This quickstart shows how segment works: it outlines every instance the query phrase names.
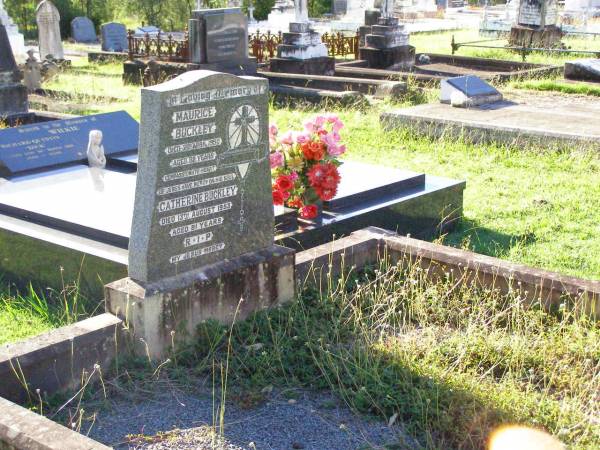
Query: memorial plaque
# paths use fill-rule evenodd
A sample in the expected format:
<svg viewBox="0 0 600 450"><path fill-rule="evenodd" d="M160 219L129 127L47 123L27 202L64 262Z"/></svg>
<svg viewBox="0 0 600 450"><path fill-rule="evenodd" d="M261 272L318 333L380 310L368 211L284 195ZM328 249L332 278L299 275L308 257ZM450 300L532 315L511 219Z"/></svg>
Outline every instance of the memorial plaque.
<svg viewBox="0 0 600 450"><path fill-rule="evenodd" d="M473 97L483 95L490 95L499 94L498 90L477 76L469 75L464 76L449 78L445 80L451 86L460 91L468 97Z"/></svg>
<svg viewBox="0 0 600 450"><path fill-rule="evenodd" d="M71 22L71 33L72 37L76 42L89 43L96 42L97 38L94 23L87 17L75 17Z"/></svg>
<svg viewBox="0 0 600 450"><path fill-rule="evenodd" d="M114 22L103 24L101 28L102 51L121 52L128 50L128 43L127 30L124 24Z"/></svg>
<svg viewBox="0 0 600 450"><path fill-rule="evenodd" d="M0 176L6 177L13 176L50 167L87 161L86 154L90 131L95 129L103 131L103 145L106 156L123 154L137 151L139 130L138 123L125 111L110 113L84 116L71 119L52 121L4 129L0 130Z"/></svg>
<svg viewBox="0 0 600 450"><path fill-rule="evenodd" d="M166 83L142 89L142 107L136 196L129 250L129 276L139 282L150 283L191 271L212 263L269 247L274 241L274 225L268 143L268 81L262 78L244 77L209 71L190 71Z"/></svg>

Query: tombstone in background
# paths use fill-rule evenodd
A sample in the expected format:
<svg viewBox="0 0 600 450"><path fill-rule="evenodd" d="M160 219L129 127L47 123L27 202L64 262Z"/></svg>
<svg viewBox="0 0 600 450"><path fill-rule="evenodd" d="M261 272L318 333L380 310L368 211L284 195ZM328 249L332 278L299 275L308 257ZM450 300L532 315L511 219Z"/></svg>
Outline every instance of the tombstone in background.
<svg viewBox="0 0 600 450"><path fill-rule="evenodd" d="M440 100L443 103L448 103L456 107L472 107L501 101L503 98L502 94L495 88L477 76L468 75L466 76L455 77L442 80Z"/></svg>
<svg viewBox="0 0 600 450"><path fill-rule="evenodd" d="M405 26L399 23L398 18L393 17L394 0L384 0L382 6L381 17L377 18L377 23L371 26L371 33L365 35L365 39L364 46L359 49L360 59L366 60L368 67L372 68L410 71L414 65L415 59L415 47L409 45L409 33L405 30Z"/></svg>
<svg viewBox="0 0 600 450"><path fill-rule="evenodd" d="M366 36L368 34L372 34L372 26L377 24L379 19L381 16L381 11L373 9L374 10L364 10L364 25L359 27L359 48L365 46Z"/></svg>
<svg viewBox="0 0 600 450"><path fill-rule="evenodd" d="M52 55L54 59L59 61L64 59L64 54L60 31L60 15L58 10L50 0L42 0L37 7L36 12L36 20L38 28L38 38L40 59L45 60L48 55Z"/></svg>
<svg viewBox="0 0 600 450"><path fill-rule="evenodd" d="M268 115L269 88L267 79L204 71L191 71L160 85L142 89L142 102L138 168L134 212L129 245L129 277L107 285L105 290L107 310L127 320L133 330L133 342L138 353L160 358L168 352L172 344L193 337L198 324L209 319L227 323L243 319L255 310L277 305L294 299L294 251L274 245L274 221L269 158Z"/></svg>
<svg viewBox="0 0 600 450"><path fill-rule="evenodd" d="M335 15L344 15L347 13L348 7L348 0L333 0L332 3L332 13Z"/></svg>
<svg viewBox="0 0 600 450"><path fill-rule="evenodd" d="M247 18L240 8L224 8L220 9L205 9L193 11L189 24L190 69L205 69L237 74L256 75L257 67L256 59L248 57L248 33Z"/></svg>
<svg viewBox="0 0 600 450"><path fill-rule="evenodd" d="M27 53L28 57L25 63L24 70L24 83L27 89L28 93L32 93L38 91L36 90L41 89L41 65L34 55L34 49L29 49Z"/></svg>
<svg viewBox="0 0 600 450"><path fill-rule="evenodd" d="M519 4L516 25L512 26L509 38L509 45L512 46L532 48L553 48L559 45L563 34L560 28L556 26L557 18L557 4L556 0L521 0Z"/></svg>
<svg viewBox="0 0 600 450"><path fill-rule="evenodd" d="M291 22L289 26L289 32L283 33L283 42L277 48L277 57L270 60L270 71L275 72L334 76L335 72L335 59L329 56L327 47L322 42L321 35L312 28L308 18L308 11L307 0L295 0L295 22Z"/></svg>
<svg viewBox="0 0 600 450"><path fill-rule="evenodd" d="M71 22L71 35L73 39L77 42L82 43L93 43L97 42L97 37L94 24L88 17L75 17Z"/></svg>
<svg viewBox="0 0 600 450"><path fill-rule="evenodd" d="M6 30L4 25L0 25L0 119L9 116L28 113L28 100L26 87L20 83L21 78L21 74L17 66Z"/></svg>
<svg viewBox="0 0 600 450"><path fill-rule="evenodd" d="M157 27L152 25L138 27L133 34L138 37L142 37L146 35L147 34L152 37L156 35L161 32L160 28Z"/></svg>
<svg viewBox="0 0 600 450"><path fill-rule="evenodd" d="M117 52L124 52L128 50L128 41L127 30L124 24L112 22L101 25L101 37L102 51Z"/></svg>
<svg viewBox="0 0 600 450"><path fill-rule="evenodd" d="M593 81L600 82L600 59L579 59L565 62L564 73L565 78L569 79Z"/></svg>
<svg viewBox="0 0 600 450"><path fill-rule="evenodd" d="M4 0L0 0L0 25L4 25L11 45L12 51L17 63L22 63L25 58L25 53L24 38L23 34L19 33L18 27L10 17L4 7Z"/></svg>

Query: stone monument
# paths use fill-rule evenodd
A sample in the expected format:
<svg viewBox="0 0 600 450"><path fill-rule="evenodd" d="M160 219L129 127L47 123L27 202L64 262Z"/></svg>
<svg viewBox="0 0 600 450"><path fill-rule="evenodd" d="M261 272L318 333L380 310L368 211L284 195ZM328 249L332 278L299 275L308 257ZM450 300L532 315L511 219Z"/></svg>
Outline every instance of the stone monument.
<svg viewBox="0 0 600 450"><path fill-rule="evenodd" d="M465 108L479 106L486 104L495 103L503 100L503 95L495 88L485 81L476 76L470 75L450 78L441 81L441 86L440 99L441 103L447 103L453 106Z"/></svg>
<svg viewBox="0 0 600 450"><path fill-rule="evenodd" d="M24 36L19 31L17 26L10 17L4 7L4 0L0 0L0 24L4 25L11 45L12 51L17 63L22 63L25 58Z"/></svg>
<svg viewBox="0 0 600 450"><path fill-rule="evenodd" d="M82 43L93 43L97 42L97 37L95 27L93 22L87 17L75 17L71 22L71 35L73 39L77 42Z"/></svg>
<svg viewBox="0 0 600 450"><path fill-rule="evenodd" d="M117 52L123 52L128 50L128 41L127 30L124 24L113 22L101 25L101 45L102 51Z"/></svg>
<svg viewBox="0 0 600 450"><path fill-rule="evenodd" d="M251 75L256 74L257 66L256 59L248 56L248 31L247 18L240 8L224 8L220 9L200 9L192 12L192 17L189 21L190 69L195 70L201 69L218 71L241 75Z"/></svg>
<svg viewBox="0 0 600 450"><path fill-rule="evenodd" d="M516 25L512 26L509 38L509 45L512 46L534 48L553 48L561 45L560 42L563 34L560 28L556 26L557 18L557 4L556 0L521 0L519 4Z"/></svg>
<svg viewBox="0 0 600 450"><path fill-rule="evenodd" d="M4 25L0 25L0 119L20 114L24 114L28 112L28 103L26 87L20 83L21 75L16 63L8 36Z"/></svg>
<svg viewBox="0 0 600 450"><path fill-rule="evenodd" d="M600 59L578 59L576 60L566 61L564 68L564 75L566 79L584 80L600 82Z"/></svg>
<svg viewBox="0 0 600 450"><path fill-rule="evenodd" d="M48 55L52 55L54 59L59 61L64 59L64 54L60 31L60 16L59 12L53 3L49 0L42 0L37 7L36 12L36 20L38 28L38 36L40 59L44 60Z"/></svg>
<svg viewBox="0 0 600 450"><path fill-rule="evenodd" d="M34 51L35 50L31 49L27 51L28 57L25 63L24 70L24 80L23 80L28 92L32 93L36 91L41 88L41 65L35 57L34 55Z"/></svg>
<svg viewBox="0 0 600 450"><path fill-rule="evenodd" d="M189 71L163 84L142 89L142 99L138 170L133 220L129 244L129 277L106 286L106 304L109 311L125 319L132 327L137 352L156 358L163 357L174 342L178 343L193 335L198 324L211 318L227 324L242 319L254 311L292 300L294 296L294 251L274 245L274 223L269 156L268 111L269 92L267 79L204 71Z"/></svg>
<svg viewBox="0 0 600 450"><path fill-rule="evenodd" d="M377 23L371 26L371 31L366 33L364 39L364 46L359 48L359 53L360 59L366 60L368 67L381 69L409 71L413 68L415 60L415 48L409 45L409 33L405 30L405 26L399 23L399 20L393 16L394 0L384 0L382 4L381 15L377 20Z"/></svg>
<svg viewBox="0 0 600 450"><path fill-rule="evenodd" d="M283 43L277 46L277 57L270 60L270 71L277 72L320 75L335 75L335 58L328 56L328 48L322 42L320 34L312 29L308 16L307 0L295 0L295 22L289 23L289 32L283 33Z"/></svg>

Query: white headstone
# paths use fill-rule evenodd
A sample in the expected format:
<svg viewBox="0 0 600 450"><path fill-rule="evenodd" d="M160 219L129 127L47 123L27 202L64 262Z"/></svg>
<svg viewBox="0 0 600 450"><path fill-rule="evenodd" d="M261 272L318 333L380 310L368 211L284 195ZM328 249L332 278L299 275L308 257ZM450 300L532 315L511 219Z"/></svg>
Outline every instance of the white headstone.
<svg viewBox="0 0 600 450"><path fill-rule="evenodd" d="M38 27L38 31L39 51L41 60L45 60L48 55L52 55L55 59L64 60L64 54L60 31L60 15L58 10L52 2L48 0L43 0L38 6L36 10L36 20Z"/></svg>
<svg viewBox="0 0 600 450"><path fill-rule="evenodd" d="M4 6L3 0L0 0L0 24L4 25L9 39L13 54L18 64L21 63L25 60L25 48L23 35L18 31L18 27L9 16Z"/></svg>

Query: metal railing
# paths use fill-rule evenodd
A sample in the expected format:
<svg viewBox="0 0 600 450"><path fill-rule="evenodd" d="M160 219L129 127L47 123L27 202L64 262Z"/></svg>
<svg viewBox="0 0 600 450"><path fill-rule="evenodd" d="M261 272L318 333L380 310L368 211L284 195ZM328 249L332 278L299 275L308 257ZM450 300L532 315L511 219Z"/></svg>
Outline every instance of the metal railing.
<svg viewBox="0 0 600 450"><path fill-rule="evenodd" d="M143 36L136 36L132 30L128 31L129 55L129 59L132 60L137 57L152 57L158 60L177 62L189 62L189 40L187 32L183 33L183 38L179 39L168 33L164 33L158 32L155 36L151 36L147 33Z"/></svg>

